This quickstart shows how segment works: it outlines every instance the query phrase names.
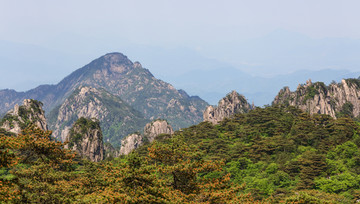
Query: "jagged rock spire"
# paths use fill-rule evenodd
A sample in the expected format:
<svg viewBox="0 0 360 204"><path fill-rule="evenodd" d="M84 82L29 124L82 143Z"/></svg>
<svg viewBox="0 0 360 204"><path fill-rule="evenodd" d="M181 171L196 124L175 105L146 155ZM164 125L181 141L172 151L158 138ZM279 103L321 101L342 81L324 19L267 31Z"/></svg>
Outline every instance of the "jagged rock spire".
<svg viewBox="0 0 360 204"><path fill-rule="evenodd" d="M208 106L205 111L204 110L203 117L204 121L208 121L214 124L216 124L220 121L237 113L245 113L252 109L251 108L251 107L243 95L241 95L235 91L230 92L232 93L227 94L227 96L220 100L217 107L212 106Z"/></svg>
<svg viewBox="0 0 360 204"><path fill-rule="evenodd" d="M42 107L43 104L39 101L31 99L26 99L23 101L23 105L19 106L18 104L15 105L13 109L8 112L1 121L0 124L0 128L4 128L7 131L17 134L21 133L21 131L29 125L32 124L43 130L48 130L47 123L45 116L45 113Z"/></svg>

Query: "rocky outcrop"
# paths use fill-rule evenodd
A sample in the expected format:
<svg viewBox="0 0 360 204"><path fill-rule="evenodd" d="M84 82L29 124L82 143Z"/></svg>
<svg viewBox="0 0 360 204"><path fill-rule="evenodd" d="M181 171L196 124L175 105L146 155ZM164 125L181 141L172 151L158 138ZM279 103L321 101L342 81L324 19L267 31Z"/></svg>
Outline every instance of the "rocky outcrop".
<svg viewBox="0 0 360 204"><path fill-rule="evenodd" d="M121 155L126 155L128 154L140 146L143 145L146 140L149 142L153 142L159 135L164 134L172 135L174 133L173 129L169 123L165 120L157 119L145 125L144 130L144 135L140 134L139 132L131 134L130 134L121 141L121 145L120 152Z"/></svg>
<svg viewBox="0 0 360 204"><path fill-rule="evenodd" d="M102 89L98 89L86 86L81 86L73 92L73 94L67 98L63 104L50 113L49 118L50 128L54 130L53 135L56 138L65 142L65 138L68 134L73 123L80 117L91 118L97 118L101 123L101 127L103 131L104 140L113 144L114 145L120 145L116 142L125 136L130 133L138 130L144 126L148 122L141 113L135 110L119 98L109 93Z"/></svg>
<svg viewBox="0 0 360 204"><path fill-rule="evenodd" d="M218 102L218 106L208 106L205 110L203 114L203 119L204 121L208 121L214 124L216 124L220 121L221 121L225 118L231 117L233 115L237 113L247 113L252 108L245 98L245 97L239 94L235 91L230 92L232 93L227 94L227 96L222 99Z"/></svg>
<svg viewBox="0 0 360 204"><path fill-rule="evenodd" d="M154 141L157 136L161 134L170 134L170 135L174 133L172 126L165 120L163 120L157 119L159 120L155 120L150 123L146 124L146 125L144 128L144 135L148 140L150 142Z"/></svg>
<svg viewBox="0 0 360 204"><path fill-rule="evenodd" d="M38 101L31 99L26 99L23 101L23 105L19 106L17 103L14 107L14 109L10 110L4 117L0 123L0 128L2 128L6 130L7 131L17 134L21 133L22 130L28 126L28 125L33 124L37 127L43 130L48 130L47 126L47 122L45 116L44 110L42 108L42 103Z"/></svg>
<svg viewBox="0 0 360 204"><path fill-rule="evenodd" d="M76 121L73 126L70 130L68 135L65 140L69 142L65 147L72 150L77 152L81 157L86 158L94 162L98 162L104 160L104 150L103 137L99 121L96 119L87 119L82 117Z"/></svg>
<svg viewBox="0 0 360 204"><path fill-rule="evenodd" d="M346 115L356 117L360 115L360 79L343 79L340 84L334 82L327 86L321 82L312 83L310 79L304 84L299 84L295 92L291 92L288 87L284 87L275 98L272 105L282 104L281 105L289 106L289 105L298 107L298 108L311 114L316 113L329 115L335 118L337 117Z"/></svg>
<svg viewBox="0 0 360 204"><path fill-rule="evenodd" d="M134 133L129 135L121 141L121 145L120 152L121 155L126 155L130 153L135 149L142 145L143 143L143 136L139 133Z"/></svg>

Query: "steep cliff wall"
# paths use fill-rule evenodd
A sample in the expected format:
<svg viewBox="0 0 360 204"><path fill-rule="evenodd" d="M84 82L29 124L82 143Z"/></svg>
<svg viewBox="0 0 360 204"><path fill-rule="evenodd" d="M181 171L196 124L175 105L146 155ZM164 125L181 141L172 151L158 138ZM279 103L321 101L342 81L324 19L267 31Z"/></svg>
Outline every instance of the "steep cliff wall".
<svg viewBox="0 0 360 204"><path fill-rule="evenodd" d="M133 150L137 148L143 144L143 136L139 133L134 133L127 136L127 137L123 139L121 143L120 154L122 155L126 155L133 151Z"/></svg>
<svg viewBox="0 0 360 204"><path fill-rule="evenodd" d="M94 119L88 119L81 117L75 123L71 129L66 139L65 140L69 142L66 146L66 148L70 149L77 152L81 157L85 157L94 162L98 162L104 159L104 150L103 137L99 122L98 120Z"/></svg>

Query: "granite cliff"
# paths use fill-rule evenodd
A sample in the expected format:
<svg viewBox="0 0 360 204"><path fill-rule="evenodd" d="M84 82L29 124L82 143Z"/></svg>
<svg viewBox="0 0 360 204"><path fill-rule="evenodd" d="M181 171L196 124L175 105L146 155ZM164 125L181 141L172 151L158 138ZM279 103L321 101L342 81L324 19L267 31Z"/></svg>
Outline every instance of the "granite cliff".
<svg viewBox="0 0 360 204"><path fill-rule="evenodd" d="M105 153L104 150L103 137L99 122L97 119L88 119L81 117L75 122L73 126L70 130L65 140L69 142L66 146L66 148L70 149L77 152L81 157L86 158L92 161L96 162L103 161Z"/></svg>
<svg viewBox="0 0 360 204"><path fill-rule="evenodd" d="M304 84L299 84L295 92L291 92L288 87L284 87L275 98L273 102L273 105L281 104L287 106L295 106L311 114L315 113L326 114L331 116L335 118L346 115L353 117L358 117L360 114L360 79L343 79L340 84L334 82L327 86L321 82L312 83L310 79Z"/></svg>
<svg viewBox="0 0 360 204"><path fill-rule="evenodd" d="M174 132L172 126L165 120L158 119L156 120L155 120L150 123L146 124L146 125L144 128L144 135L147 139L149 142L153 142L159 134L167 134L172 135Z"/></svg>
<svg viewBox="0 0 360 204"><path fill-rule="evenodd" d="M118 97L111 94L103 89L98 89L86 86L81 86L73 92L73 94L67 98L61 106L54 109L49 115L49 120L50 128L54 130L53 135L54 137L64 141L69 132L71 127L76 120L81 117L90 118L96 118L101 122L100 125L103 131L104 141L109 142L114 145L119 145L119 140L128 134L138 130L144 126L148 122L142 114L135 110Z"/></svg>
<svg viewBox="0 0 360 204"><path fill-rule="evenodd" d="M173 129L169 123L165 120L157 119L145 125L144 129L144 133L143 135L138 132L129 135L121 141L120 155L121 154L122 154L126 155L146 142L153 142L159 135L164 134L171 135L174 133Z"/></svg>
<svg viewBox="0 0 360 204"><path fill-rule="evenodd" d="M218 102L218 106L208 106L205 110L203 114L203 119L204 121L208 121L214 124L216 124L220 121L221 121L225 118L231 117L233 115L237 113L246 113L253 108L252 107L247 101L246 98L235 91L230 92L232 93L227 94L227 96L222 99Z"/></svg>
<svg viewBox="0 0 360 204"><path fill-rule="evenodd" d="M43 130L48 130L47 126L47 122L45 117L45 113L41 106L44 105L40 102L32 99L25 99L20 107L17 103L13 109L6 113L4 117L0 122L0 128L2 128L6 130L7 131L17 134L21 133L22 130L28 126L28 125L33 124L37 127Z"/></svg>
<svg viewBox="0 0 360 204"><path fill-rule="evenodd" d="M129 135L121 141L121 145L120 152L121 155L126 155L133 151L133 150L137 148L143 144L143 136L139 133L134 133Z"/></svg>

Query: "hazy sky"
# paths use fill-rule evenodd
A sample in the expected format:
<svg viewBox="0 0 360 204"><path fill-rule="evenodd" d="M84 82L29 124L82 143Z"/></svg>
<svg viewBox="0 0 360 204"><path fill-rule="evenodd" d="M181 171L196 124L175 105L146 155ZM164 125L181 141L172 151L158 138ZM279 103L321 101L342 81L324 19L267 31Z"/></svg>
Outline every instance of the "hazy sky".
<svg viewBox="0 0 360 204"><path fill-rule="evenodd" d="M189 71L195 67L189 64L194 59L198 60L197 68L207 70L207 66L201 66L207 59L237 68L255 75L277 74L300 69L319 69L330 68L360 71L360 61L354 61L360 53L360 1L354 0L226 0L219 1L211 0L65 0L58 1L43 0L0 0L0 63L1 79L0 88L14 88L20 90L26 90L30 84L55 83L73 71L105 53L116 51L122 52L133 60L138 60L157 76L166 77L167 74L180 74L179 66L183 67L183 71ZM13 74L20 75L17 79L10 79ZM177 58L170 57L180 53L184 54ZM308 58L315 54L316 61ZM341 59L336 62L336 57L341 55ZM159 59L164 61L163 66L159 63ZM164 65L170 68L165 70Z"/></svg>
<svg viewBox="0 0 360 204"><path fill-rule="evenodd" d="M98 40L93 43L109 42L113 38L118 38L122 42L157 45L185 45L194 47L209 43L219 43L231 41L238 41L249 37L260 36L277 29L283 29L302 33L312 37L333 37L360 38L360 25L358 21L360 17L360 1L356 0L256 0L247 1L235 0L216 1L212 0L184 0L180 1L168 0L103 0L64 0L60 1L38 0L1 0L0 15L0 36L2 40L44 45L51 43L67 41L72 42L80 38Z"/></svg>

